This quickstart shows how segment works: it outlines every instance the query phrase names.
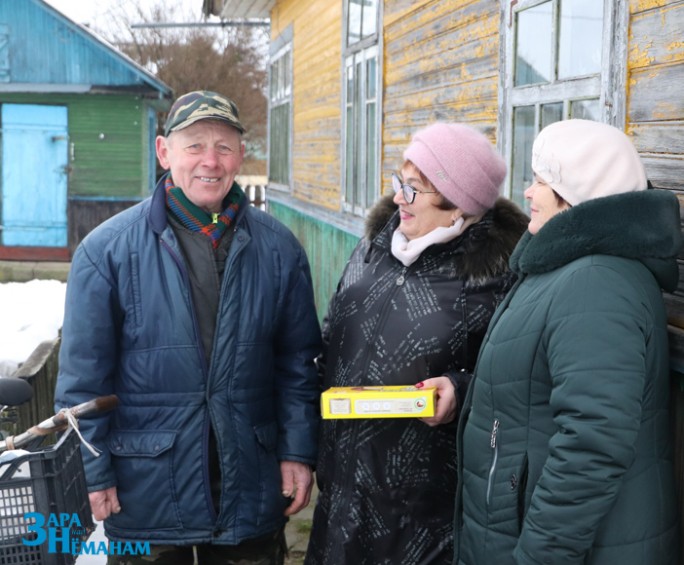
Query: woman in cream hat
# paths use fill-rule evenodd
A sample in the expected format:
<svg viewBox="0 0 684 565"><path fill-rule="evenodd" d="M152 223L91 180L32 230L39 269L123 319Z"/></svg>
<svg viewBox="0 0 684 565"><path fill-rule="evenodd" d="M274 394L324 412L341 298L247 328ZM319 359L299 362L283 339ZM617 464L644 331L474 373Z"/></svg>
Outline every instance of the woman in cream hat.
<svg viewBox="0 0 684 565"><path fill-rule="evenodd" d="M352 254L333 297L324 326L324 352L319 364L324 390L332 386L403 385L438 386L437 415L428 419L392 418L323 421L319 456L316 471L320 489L306 561L307 565L451 564L455 483L455 420L490 316L513 282L507 263L511 252L524 231L528 218L514 205L498 195L507 168L484 134L463 124L437 123L418 131L405 151L403 167L391 177L395 195L383 198L370 213L366 234Z"/></svg>
<svg viewBox="0 0 684 565"><path fill-rule="evenodd" d="M540 132L533 146L534 183L524 192L531 206L531 223L510 259L518 281L492 319L459 421L458 446L459 460L455 562L462 565L500 564L666 565L677 564L678 533L668 409L669 373L666 316L660 289L672 291L678 283L677 255L681 246L678 199L667 191L650 189L639 156L627 136L613 126L584 120L569 120L552 124Z"/></svg>

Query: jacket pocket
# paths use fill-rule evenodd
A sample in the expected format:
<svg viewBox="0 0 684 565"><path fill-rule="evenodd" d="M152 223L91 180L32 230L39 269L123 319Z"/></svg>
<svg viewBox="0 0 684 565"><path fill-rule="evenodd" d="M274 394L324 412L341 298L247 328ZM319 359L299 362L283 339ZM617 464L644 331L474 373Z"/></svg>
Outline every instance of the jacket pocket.
<svg viewBox="0 0 684 565"><path fill-rule="evenodd" d="M520 471L516 486L517 490L517 506L518 528L518 533L521 533L525 514L526 490L528 479L528 461L527 454L525 454Z"/></svg>
<svg viewBox="0 0 684 565"><path fill-rule="evenodd" d="M175 490L173 462L173 448L177 433L173 431L156 430L152 431L120 430L111 433L108 442L111 458L117 481L117 492L121 508L121 513L111 515L108 521L113 527L125 529L151 531L181 527L181 522L178 507L178 498Z"/></svg>
<svg viewBox="0 0 684 565"><path fill-rule="evenodd" d="M277 436L278 432L277 428L277 424L273 423L263 424L264 425L255 426L254 430L257 441L262 448L267 452L270 453L275 451L277 443Z"/></svg>

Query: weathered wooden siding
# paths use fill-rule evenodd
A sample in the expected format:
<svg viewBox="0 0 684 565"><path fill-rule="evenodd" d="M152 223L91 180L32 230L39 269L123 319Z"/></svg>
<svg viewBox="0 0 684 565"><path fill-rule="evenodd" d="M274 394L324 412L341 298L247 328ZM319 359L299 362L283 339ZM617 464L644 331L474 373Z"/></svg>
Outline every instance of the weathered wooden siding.
<svg viewBox="0 0 684 565"><path fill-rule="evenodd" d="M67 211L68 239L68 244L69 250L72 255L78 245L87 234L104 221L127 208L137 204L140 200L110 199L91 199L69 198Z"/></svg>
<svg viewBox="0 0 684 565"><path fill-rule="evenodd" d="M80 97L70 110L69 129L70 141L74 144L73 169L69 182L69 195L103 195L121 197L146 196L150 188L147 181L148 151L152 150L147 144L147 114L142 98L131 95L119 96L95 95Z"/></svg>
<svg viewBox="0 0 684 565"><path fill-rule="evenodd" d="M649 177L656 186L684 192L684 0L630 0L631 15L630 24L628 70L628 132L633 134L635 143L645 162Z"/></svg>
<svg viewBox="0 0 684 565"><path fill-rule="evenodd" d="M147 174L148 160L146 111L142 97L131 95L98 95L11 93L0 93L0 103L43 104L65 105L68 109L68 128L70 148L68 186L69 195L103 196L129 198L148 195Z"/></svg>
<svg viewBox="0 0 684 565"><path fill-rule="evenodd" d="M628 99L626 131L631 134L645 164L648 176L655 186L673 190L684 204L684 0L630 0L630 25L627 85ZM680 276L679 289L674 293L665 295L670 325L670 340L673 375L672 389L674 442L679 508L684 516L684 276ZM684 556L684 521L680 538L680 556ZM684 274L684 253L680 258L680 273Z"/></svg>
<svg viewBox="0 0 684 565"><path fill-rule="evenodd" d="M328 304L348 259L359 240L359 238L335 227L326 221L301 212L277 202L269 201L269 212L289 227L304 247L311 266L315 298L319 319L322 320L327 311Z"/></svg>
<svg viewBox="0 0 684 565"><path fill-rule="evenodd" d="M33 395L30 401L16 408L18 415L17 423L13 426L4 428L13 434L20 433L54 415L54 393L58 370L58 359L61 337L40 343L25 362L11 376L26 379L33 389Z"/></svg>
<svg viewBox="0 0 684 565"><path fill-rule="evenodd" d="M388 174L401 164L403 150L415 130L437 120L467 122L483 130L495 141L497 114L499 3L486 0L465 0L416 2L409 0L386 0L384 6L384 37L383 148L383 186L389 187Z"/></svg>
<svg viewBox="0 0 684 565"><path fill-rule="evenodd" d="M442 2L437 0L419 3L408 0L386 0L384 4L382 71L383 75L382 180L385 190L389 189L388 174L400 164L401 154L414 130L438 119L470 122L483 129L494 141L497 118L498 3L483 0ZM293 196L300 201L312 203L335 212L340 210L342 116L343 58L342 52L343 2L324 2L312 0L282 0L277 3L271 14L271 39L275 40L286 27L293 25ZM310 260L316 288L316 297L319 313L323 314L345 263L359 237L284 205L272 204L269 210L292 229L304 245Z"/></svg>
<svg viewBox="0 0 684 565"><path fill-rule="evenodd" d="M305 202L314 202L329 209L338 210L340 205L340 159L342 74L341 65L342 25L342 2L322 2L318 0L287 0L277 4L271 15L271 36L274 40L287 25L293 24L293 132L294 144L292 149L293 195Z"/></svg>

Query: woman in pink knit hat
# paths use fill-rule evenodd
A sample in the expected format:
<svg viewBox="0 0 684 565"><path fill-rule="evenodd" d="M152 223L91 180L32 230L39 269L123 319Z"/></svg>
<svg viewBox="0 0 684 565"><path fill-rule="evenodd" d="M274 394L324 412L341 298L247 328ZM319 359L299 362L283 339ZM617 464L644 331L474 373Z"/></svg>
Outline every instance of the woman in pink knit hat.
<svg viewBox="0 0 684 565"><path fill-rule="evenodd" d="M408 565L447 564L451 562L456 467L455 420L491 314L514 281L506 263L529 219L514 205L498 195L507 169L487 137L473 128L462 124L436 123L417 132L404 153L404 164L390 179L395 192L377 203L368 217L366 234L351 256L334 295L324 325L324 352L318 363L324 389L334 386L400 385L435 386L438 391L436 415L429 418L384 418L323 420L317 471L319 493L306 561L307 565Z"/></svg>

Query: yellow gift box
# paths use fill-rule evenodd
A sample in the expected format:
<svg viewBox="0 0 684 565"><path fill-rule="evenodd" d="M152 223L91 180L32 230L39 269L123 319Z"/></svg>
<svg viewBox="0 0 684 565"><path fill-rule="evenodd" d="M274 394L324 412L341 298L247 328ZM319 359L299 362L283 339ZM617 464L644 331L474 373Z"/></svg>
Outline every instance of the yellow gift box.
<svg viewBox="0 0 684 565"><path fill-rule="evenodd" d="M321 411L323 419L383 418L430 417L434 415L436 396L436 389L432 387L418 389L410 384L402 386L370 386L348 387L333 387L323 392L321 396Z"/></svg>

